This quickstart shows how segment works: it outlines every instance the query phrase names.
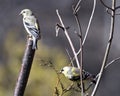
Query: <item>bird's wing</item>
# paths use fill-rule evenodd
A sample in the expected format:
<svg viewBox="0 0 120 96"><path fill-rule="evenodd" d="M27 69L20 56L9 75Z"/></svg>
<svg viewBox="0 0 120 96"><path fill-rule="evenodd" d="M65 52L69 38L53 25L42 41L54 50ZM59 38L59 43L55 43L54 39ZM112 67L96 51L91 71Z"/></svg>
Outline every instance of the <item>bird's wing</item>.
<svg viewBox="0 0 120 96"><path fill-rule="evenodd" d="M40 28L38 20L36 19L35 25L38 30L40 31Z"/></svg>
<svg viewBox="0 0 120 96"><path fill-rule="evenodd" d="M77 68L73 68L72 71L74 76L80 76L80 70Z"/></svg>
<svg viewBox="0 0 120 96"><path fill-rule="evenodd" d="M36 19L32 17L33 18L27 18L29 17L25 18L24 18L23 22L25 27L27 30L28 31L30 31L27 33L32 33L30 34L36 38L39 38L39 30L37 26L38 26L37 22L33 21L35 20L36 20Z"/></svg>
<svg viewBox="0 0 120 96"><path fill-rule="evenodd" d="M35 25L38 31L39 30L38 32L39 36L42 34L40 33L40 26L39 26L39 23L38 20L36 19ZM40 38L42 38L40 37Z"/></svg>

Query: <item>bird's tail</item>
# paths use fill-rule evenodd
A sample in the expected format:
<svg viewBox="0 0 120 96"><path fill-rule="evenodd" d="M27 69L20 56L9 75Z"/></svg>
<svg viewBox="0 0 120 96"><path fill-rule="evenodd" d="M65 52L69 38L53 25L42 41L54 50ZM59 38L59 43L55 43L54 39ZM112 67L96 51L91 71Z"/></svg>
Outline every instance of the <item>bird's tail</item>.
<svg viewBox="0 0 120 96"><path fill-rule="evenodd" d="M95 85L96 83L96 76L92 74L91 79L90 78L91 82L93 82Z"/></svg>
<svg viewBox="0 0 120 96"><path fill-rule="evenodd" d="M32 49L36 49L34 50L38 49L37 44L37 39L35 38L33 38L33 42Z"/></svg>
<svg viewBox="0 0 120 96"><path fill-rule="evenodd" d="M84 73L83 78L84 79L89 79L91 82L96 83L96 77L95 79L96 76L88 72L83 70L83 75Z"/></svg>

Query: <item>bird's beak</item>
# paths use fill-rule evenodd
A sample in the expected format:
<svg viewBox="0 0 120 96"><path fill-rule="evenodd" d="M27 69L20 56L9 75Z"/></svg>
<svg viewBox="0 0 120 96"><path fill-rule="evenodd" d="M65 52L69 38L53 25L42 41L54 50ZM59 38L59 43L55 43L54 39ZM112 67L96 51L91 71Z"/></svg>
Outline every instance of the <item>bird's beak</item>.
<svg viewBox="0 0 120 96"><path fill-rule="evenodd" d="M62 68L58 73L58 74L62 74L63 70Z"/></svg>
<svg viewBox="0 0 120 96"><path fill-rule="evenodd" d="M21 13L18 14L21 15Z"/></svg>
<svg viewBox="0 0 120 96"><path fill-rule="evenodd" d="M20 12L19 15L22 15L22 12Z"/></svg>

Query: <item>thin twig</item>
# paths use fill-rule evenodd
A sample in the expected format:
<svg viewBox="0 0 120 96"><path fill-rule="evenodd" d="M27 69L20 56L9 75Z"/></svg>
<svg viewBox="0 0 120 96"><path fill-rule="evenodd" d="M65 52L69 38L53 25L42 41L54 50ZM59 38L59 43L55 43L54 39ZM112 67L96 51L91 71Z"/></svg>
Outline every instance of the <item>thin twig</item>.
<svg viewBox="0 0 120 96"><path fill-rule="evenodd" d="M120 15L120 13L116 13L115 15Z"/></svg>
<svg viewBox="0 0 120 96"><path fill-rule="evenodd" d="M104 69L106 70L110 65L119 60L120 60L120 57L119 57L117 58L116 58L105 65ZM99 76L99 72L94 79L96 82L96 80ZM93 82L92 81L92 83L93 83Z"/></svg>
<svg viewBox="0 0 120 96"><path fill-rule="evenodd" d="M103 0L100 0L100 1L104 7L109 8L107 9L113 10L113 9L104 3Z"/></svg>
<svg viewBox="0 0 120 96"><path fill-rule="evenodd" d="M111 22L110 33L109 39L106 49L103 61L99 74L96 84L91 95L92 96L94 96L96 94L98 87L100 83L101 78L103 74L104 69L108 58L109 53L111 46L113 38L114 31L115 17L115 12L116 0L112 0L112 9L115 11L112 11L111 15L112 14L111 18Z"/></svg>
<svg viewBox="0 0 120 96"><path fill-rule="evenodd" d="M66 38L67 38L70 45L75 58L78 68L80 68L80 66L77 55L75 51L75 49L73 45L72 41L68 34L67 30L64 24L58 11L57 9L56 12L60 21L61 25L64 29L64 31Z"/></svg>
<svg viewBox="0 0 120 96"><path fill-rule="evenodd" d="M80 22L78 17L78 13L79 9L76 9L81 7L79 7L78 6L78 3L77 5L74 9L73 7L73 11L75 18L75 19L77 23L78 28L78 32L80 39L79 37L80 43L80 47L81 51L80 58L80 65L81 67L80 72L80 76L81 90L81 96L83 96L84 92L84 86L83 88L84 84L83 86L82 74L83 62L83 54L82 41L82 30ZM79 6L80 6L80 3L79 5Z"/></svg>
<svg viewBox="0 0 120 96"><path fill-rule="evenodd" d="M62 96L67 92L71 90L74 84L72 83L70 83L72 84L63 90L62 88L62 92L60 96Z"/></svg>
<svg viewBox="0 0 120 96"><path fill-rule="evenodd" d="M71 57L69 52L66 48L66 51L70 59L70 63L74 68L75 66L73 63L72 57Z"/></svg>
<svg viewBox="0 0 120 96"><path fill-rule="evenodd" d="M74 9L77 13L80 8L80 4L82 0L79 0Z"/></svg>
<svg viewBox="0 0 120 96"><path fill-rule="evenodd" d="M85 35L82 42L82 46L83 46L85 42L88 35L88 34L90 27L93 17L96 7L96 0L94 0L93 8L92 11L89 21L85 34ZM81 48L77 53L78 56L81 51Z"/></svg>
<svg viewBox="0 0 120 96"><path fill-rule="evenodd" d="M109 62L105 67L105 69L112 64L117 61L120 60L120 57L117 58Z"/></svg>
<svg viewBox="0 0 120 96"><path fill-rule="evenodd" d="M23 96L24 94L25 89L26 87L30 72L32 64L33 58L34 58L35 50L32 49L32 45L33 41L30 39L28 39L27 44L27 45L24 55L21 68L18 79L16 85L14 93L14 96Z"/></svg>
<svg viewBox="0 0 120 96"><path fill-rule="evenodd" d="M120 8L120 6L116 6L118 7L115 7L115 11L116 10Z"/></svg>
<svg viewBox="0 0 120 96"><path fill-rule="evenodd" d="M95 8L96 8L96 0L94 0L93 9L92 10L91 16L90 16L89 23L88 24L83 41L82 41L82 44L80 44L81 45L81 47L77 53L78 56L81 51L81 50L86 40L87 36L88 36L88 32L89 32L90 27L93 17L95 11ZM81 26L80 26L80 23L78 23L78 26L79 26L79 32L82 32ZM79 34L81 39L81 34ZM84 88L82 87L83 85L81 85L82 88ZM77 7L75 7L75 10ZM81 80L81 83L82 83L82 80ZM74 60L74 57L73 60ZM79 6L81 6L79 5ZM82 55L82 53L81 54ZM79 8L79 7L78 7ZM75 12L75 11L74 12ZM82 61L81 61L82 62ZM81 64L82 64L82 63ZM81 67L82 68L82 67Z"/></svg>
<svg viewBox="0 0 120 96"><path fill-rule="evenodd" d="M90 82L90 83L86 89L85 91L88 91L93 84L93 82Z"/></svg>

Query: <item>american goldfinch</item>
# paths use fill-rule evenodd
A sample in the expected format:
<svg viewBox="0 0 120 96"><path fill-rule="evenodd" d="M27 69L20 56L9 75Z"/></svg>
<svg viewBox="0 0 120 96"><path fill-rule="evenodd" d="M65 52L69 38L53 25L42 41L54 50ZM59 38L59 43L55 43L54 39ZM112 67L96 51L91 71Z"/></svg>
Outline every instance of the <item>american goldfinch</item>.
<svg viewBox="0 0 120 96"><path fill-rule="evenodd" d="M33 14L31 10L29 9L23 9L20 13L23 17L23 23L26 30L30 37L32 37L33 42L32 49L37 49L37 41L41 38L40 35L40 30L38 22L36 18Z"/></svg>
<svg viewBox="0 0 120 96"><path fill-rule="evenodd" d="M64 76L68 78L68 79L72 81L76 81L80 80L80 69L76 67L68 66L66 66L62 68L60 72L60 73L64 74ZM95 79L94 81L95 76L86 71L83 70L82 72L82 76L83 82L85 80L89 80L94 83L95 83Z"/></svg>

